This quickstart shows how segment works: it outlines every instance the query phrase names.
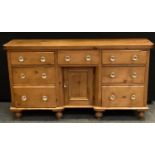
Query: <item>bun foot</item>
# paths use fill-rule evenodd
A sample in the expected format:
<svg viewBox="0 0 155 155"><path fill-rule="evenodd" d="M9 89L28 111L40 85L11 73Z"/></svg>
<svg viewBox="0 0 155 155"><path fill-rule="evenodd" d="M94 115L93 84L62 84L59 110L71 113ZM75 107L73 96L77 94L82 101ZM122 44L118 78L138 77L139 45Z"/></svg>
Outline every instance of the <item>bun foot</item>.
<svg viewBox="0 0 155 155"><path fill-rule="evenodd" d="M143 111L138 111L137 114L139 119L144 119L145 115L145 112Z"/></svg>
<svg viewBox="0 0 155 155"><path fill-rule="evenodd" d="M15 116L17 119L21 118L22 114L22 112L15 112Z"/></svg>
<svg viewBox="0 0 155 155"><path fill-rule="evenodd" d="M61 119L63 115L63 113L59 111L58 113L57 111L55 115L57 119Z"/></svg>
<svg viewBox="0 0 155 155"><path fill-rule="evenodd" d="M97 119L101 119L103 117L103 113L101 112L97 112L96 111L95 116Z"/></svg>

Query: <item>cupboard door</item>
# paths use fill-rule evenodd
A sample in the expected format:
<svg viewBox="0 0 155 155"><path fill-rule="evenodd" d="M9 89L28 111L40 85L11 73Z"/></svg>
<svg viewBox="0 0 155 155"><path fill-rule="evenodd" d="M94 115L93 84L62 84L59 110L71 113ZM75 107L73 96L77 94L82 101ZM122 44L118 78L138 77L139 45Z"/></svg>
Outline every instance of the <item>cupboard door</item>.
<svg viewBox="0 0 155 155"><path fill-rule="evenodd" d="M65 104L68 105L76 106L81 105L92 105L93 99L93 69L91 68L65 68L64 71L64 86Z"/></svg>

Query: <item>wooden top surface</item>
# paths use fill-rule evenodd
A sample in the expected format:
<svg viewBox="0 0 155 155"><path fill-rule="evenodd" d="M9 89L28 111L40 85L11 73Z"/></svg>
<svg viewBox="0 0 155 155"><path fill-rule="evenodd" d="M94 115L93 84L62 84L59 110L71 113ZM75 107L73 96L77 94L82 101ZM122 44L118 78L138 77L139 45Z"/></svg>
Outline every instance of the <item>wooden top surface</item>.
<svg viewBox="0 0 155 155"><path fill-rule="evenodd" d="M143 38L145 39L24 39L12 40L4 45L5 48L8 49L29 48L33 49L42 48L48 48L46 49L53 48L63 48L72 47L76 48L81 47L91 47L110 48L115 48L124 47L128 48L132 47L143 48L151 48L153 47L153 43L147 39Z"/></svg>

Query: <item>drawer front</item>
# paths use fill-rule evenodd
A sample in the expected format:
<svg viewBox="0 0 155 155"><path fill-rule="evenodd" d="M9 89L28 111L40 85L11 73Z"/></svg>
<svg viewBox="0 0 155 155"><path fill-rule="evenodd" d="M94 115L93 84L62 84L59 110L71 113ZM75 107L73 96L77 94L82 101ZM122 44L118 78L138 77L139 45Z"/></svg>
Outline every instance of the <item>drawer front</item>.
<svg viewBox="0 0 155 155"><path fill-rule="evenodd" d="M107 83L112 84L110 83L117 84L140 84L144 83L145 77L145 67L103 67L102 70L102 83L105 84Z"/></svg>
<svg viewBox="0 0 155 155"><path fill-rule="evenodd" d="M83 50L85 51L80 50L76 51L78 50L67 50L63 51L59 51L58 54L58 63L61 64L98 64L99 62L99 52L96 50Z"/></svg>
<svg viewBox="0 0 155 155"><path fill-rule="evenodd" d="M102 106L107 107L143 107L144 105L144 88L143 86L137 87L139 86L103 86L102 89Z"/></svg>
<svg viewBox="0 0 155 155"><path fill-rule="evenodd" d="M12 80L13 78L13 84L18 85L42 85L51 84L55 84L56 80L55 79L55 68L53 67L34 67L36 68L26 67L22 68L18 67L17 69L17 67L12 69L13 73Z"/></svg>
<svg viewBox="0 0 155 155"><path fill-rule="evenodd" d="M54 64L54 53L52 52L10 52L11 58L11 64L16 65L29 65L33 64L32 65L34 64L39 65L44 64L48 65L47 64L51 65L49 64Z"/></svg>
<svg viewBox="0 0 155 155"><path fill-rule="evenodd" d="M147 52L148 51L137 51L121 50L123 51L117 50L108 50L110 51L106 50L108 51L103 51L102 54L102 64L146 64L148 55Z"/></svg>
<svg viewBox="0 0 155 155"><path fill-rule="evenodd" d="M35 88L14 88L13 93L14 91L14 105L15 107L28 108L45 108L56 107L56 101L55 86L50 86L52 87L46 87L46 88L41 87Z"/></svg>

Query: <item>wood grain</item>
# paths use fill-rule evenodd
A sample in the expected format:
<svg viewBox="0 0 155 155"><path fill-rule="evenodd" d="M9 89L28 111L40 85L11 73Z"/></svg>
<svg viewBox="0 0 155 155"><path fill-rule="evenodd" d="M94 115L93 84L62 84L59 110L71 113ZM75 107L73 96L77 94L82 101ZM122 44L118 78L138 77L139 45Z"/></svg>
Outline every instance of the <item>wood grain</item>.
<svg viewBox="0 0 155 155"><path fill-rule="evenodd" d="M7 51L10 84L12 103L11 102L10 110L16 113L16 117L20 117L23 110L51 110L56 112L56 118L61 118L63 115L62 111L66 108L92 108L96 111L95 116L98 118L102 117L105 110L137 110L139 116L144 116L144 111L148 109L147 102L148 79L149 67L149 61L150 49L154 44L147 39L81 39L35 40L28 39L26 40L13 40L3 46Z"/></svg>
<svg viewBox="0 0 155 155"><path fill-rule="evenodd" d="M132 38L134 39L54 39L28 39L22 40L24 39L13 40L8 43L7 43L3 46L7 49L49 49L53 48L57 49L70 48L74 49L77 48L83 48L98 47L106 49L107 48L111 48L109 49L116 48L114 49L121 48L146 48L148 49L153 47L153 43L147 39L146 38L138 39Z"/></svg>

